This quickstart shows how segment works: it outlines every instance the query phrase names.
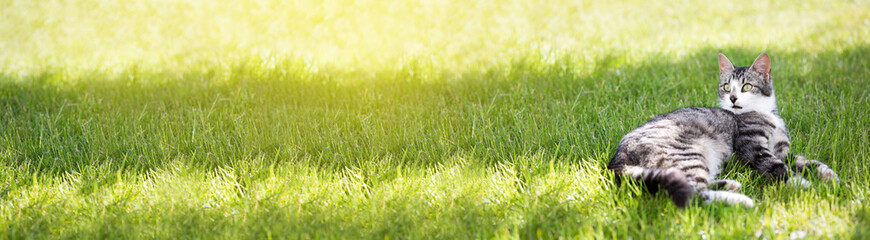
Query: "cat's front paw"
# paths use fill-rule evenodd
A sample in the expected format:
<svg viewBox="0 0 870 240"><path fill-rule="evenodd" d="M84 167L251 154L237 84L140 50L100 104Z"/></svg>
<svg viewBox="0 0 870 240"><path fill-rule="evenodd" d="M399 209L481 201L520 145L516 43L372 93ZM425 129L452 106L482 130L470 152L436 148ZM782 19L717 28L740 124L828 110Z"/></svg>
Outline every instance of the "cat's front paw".
<svg viewBox="0 0 870 240"><path fill-rule="evenodd" d="M734 180L728 179L719 179L721 180L716 180L711 183L711 186L715 187L717 189L724 190L732 192L737 192L741 189L742 185L738 182Z"/></svg>
<svg viewBox="0 0 870 240"><path fill-rule="evenodd" d="M807 188L810 186L810 182L807 180L797 175L790 177L787 182L788 185L794 187Z"/></svg>
<svg viewBox="0 0 870 240"><path fill-rule="evenodd" d="M716 202L722 202L726 203L730 205L741 205L748 208L752 208L754 205L754 201L750 198L742 194L738 193L731 192L725 191L705 191L700 193L703 200L708 204Z"/></svg>
<svg viewBox="0 0 870 240"><path fill-rule="evenodd" d="M826 181L833 182L839 182L839 180L838 176L834 170L823 164L820 164L817 168L817 173L820 178Z"/></svg>
<svg viewBox="0 0 870 240"><path fill-rule="evenodd" d="M772 178L777 179L784 180L788 179L789 176L788 171L786 165L782 162L775 162L777 163L773 163L767 170L765 174Z"/></svg>
<svg viewBox="0 0 870 240"><path fill-rule="evenodd" d="M817 160L808 160L801 156L798 157L795 167L800 170L807 166L816 166L815 170L818 177L823 180L830 182L839 182L839 178L835 171L828 166L822 162Z"/></svg>

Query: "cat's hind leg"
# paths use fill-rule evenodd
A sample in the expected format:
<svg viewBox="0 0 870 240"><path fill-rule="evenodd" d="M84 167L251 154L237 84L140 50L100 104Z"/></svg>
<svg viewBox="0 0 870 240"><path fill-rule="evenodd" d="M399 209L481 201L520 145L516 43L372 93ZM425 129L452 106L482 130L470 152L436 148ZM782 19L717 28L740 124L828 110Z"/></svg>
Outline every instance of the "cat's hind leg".
<svg viewBox="0 0 870 240"><path fill-rule="evenodd" d="M741 189L742 185L738 182L734 180L728 179L717 179L719 180L714 180L709 184L710 188L718 190L723 190L733 192L737 192Z"/></svg>
<svg viewBox="0 0 870 240"><path fill-rule="evenodd" d="M699 196L706 204L710 204L716 202L722 202L726 203L730 205L741 205L750 208L754 206L754 201L750 198L745 195L738 193L727 191L705 190L699 192Z"/></svg>
<svg viewBox="0 0 870 240"><path fill-rule="evenodd" d="M705 164L716 159L707 159L697 156L701 154L683 153L681 158L674 157L674 168L678 169L685 173L687 179L690 185L692 185L698 197L708 204L716 202L723 202L732 205L741 205L747 207L754 207L754 201L750 198L742 194L734 192L739 190L741 186L739 182L732 180L711 180L710 168ZM731 191L708 190L709 187L716 188L721 188L728 189Z"/></svg>

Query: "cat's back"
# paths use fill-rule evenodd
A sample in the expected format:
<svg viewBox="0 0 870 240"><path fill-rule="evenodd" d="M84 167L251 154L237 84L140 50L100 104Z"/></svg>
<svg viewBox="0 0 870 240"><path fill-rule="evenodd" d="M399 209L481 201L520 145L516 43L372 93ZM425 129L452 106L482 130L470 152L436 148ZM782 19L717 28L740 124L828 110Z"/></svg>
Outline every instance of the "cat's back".
<svg viewBox="0 0 870 240"><path fill-rule="evenodd" d="M664 114L658 116L641 126L641 129L644 125L653 124L660 121L671 121L678 125L697 126L706 126L712 128L727 128L729 129L737 126L736 115L729 111L719 108L693 107L683 108ZM725 129L719 130L724 131Z"/></svg>
<svg viewBox="0 0 870 240"><path fill-rule="evenodd" d="M732 149L733 135L737 128L737 122L733 113L723 109L715 108L691 107L679 109L657 116L624 136L617 147L617 152L611 162L611 169L617 165L638 165L650 167L667 167L668 163L660 161L680 155L701 155L712 158L717 158L721 155L730 154Z"/></svg>
<svg viewBox="0 0 870 240"><path fill-rule="evenodd" d="M681 137L692 137L692 135L698 135L724 133L732 134L737 126L736 114L720 108L688 107L675 110L671 112L659 115L627 134L624 138L634 138L648 136L655 136L667 133L680 133L672 137L680 137L679 134L684 135Z"/></svg>

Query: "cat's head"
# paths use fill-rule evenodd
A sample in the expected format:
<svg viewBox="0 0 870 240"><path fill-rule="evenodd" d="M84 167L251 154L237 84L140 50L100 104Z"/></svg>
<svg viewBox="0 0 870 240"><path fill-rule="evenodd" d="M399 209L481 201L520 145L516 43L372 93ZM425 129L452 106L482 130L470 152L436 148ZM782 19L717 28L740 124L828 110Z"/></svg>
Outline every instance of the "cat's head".
<svg viewBox="0 0 870 240"><path fill-rule="evenodd" d="M761 53L750 67L736 67L722 54L718 55L720 74L720 82L718 86L718 91L721 107L736 113L742 113L752 111L756 111L764 113L776 113L776 102L774 94L772 78L770 74L770 57L765 53Z"/></svg>

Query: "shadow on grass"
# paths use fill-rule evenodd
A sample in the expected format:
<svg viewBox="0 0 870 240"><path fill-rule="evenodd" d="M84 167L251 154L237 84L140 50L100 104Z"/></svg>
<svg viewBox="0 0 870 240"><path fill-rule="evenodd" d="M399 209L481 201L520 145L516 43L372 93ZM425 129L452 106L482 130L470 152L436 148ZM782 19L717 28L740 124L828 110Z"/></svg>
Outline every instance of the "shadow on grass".
<svg viewBox="0 0 870 240"><path fill-rule="evenodd" d="M725 49L702 49L679 59L657 56L635 63L626 63L624 56L606 56L588 63L568 55L553 63L544 63L541 57L531 56L508 66L486 66L475 72L445 73L422 62L413 62L394 71L368 73L333 70L311 71L298 62L288 61L271 70L249 62L227 70L180 73L151 72L133 67L118 75L96 72L73 76L49 70L22 77L7 74L0 77L0 158L12 179L37 174L122 172L142 173L176 160L208 170L223 166L235 166L255 160L265 165L292 163L332 171L355 166L375 174L400 167L427 167L436 165L457 154L488 164L540 152L569 161L591 158L606 162L620 136L656 114L687 106L715 106L716 54L723 51L738 65L748 65L760 51L737 47ZM820 143L826 136L859 140L825 148L796 143L797 148L818 150L818 156L844 156L866 155L867 133L847 129L867 129L868 88L868 59L870 47L861 45L839 51L811 52L772 52L776 85L780 108L796 139L809 139ZM95 187L113 182L94 175ZM86 171L97 167L107 171Z"/></svg>

